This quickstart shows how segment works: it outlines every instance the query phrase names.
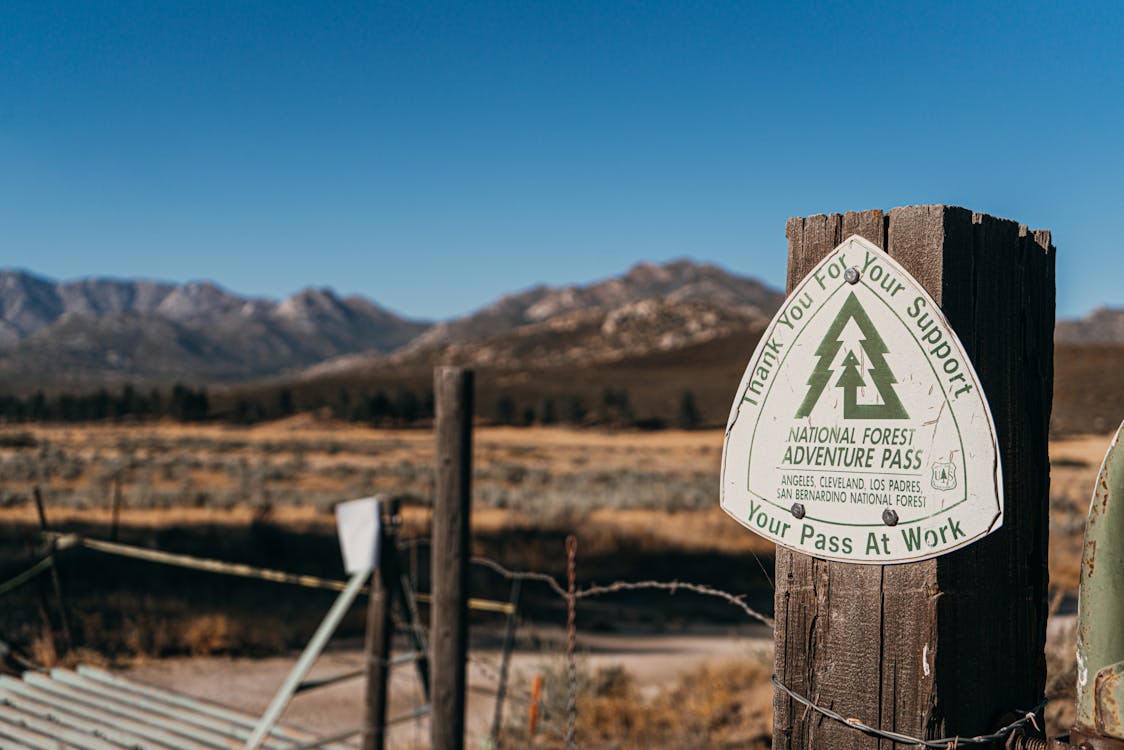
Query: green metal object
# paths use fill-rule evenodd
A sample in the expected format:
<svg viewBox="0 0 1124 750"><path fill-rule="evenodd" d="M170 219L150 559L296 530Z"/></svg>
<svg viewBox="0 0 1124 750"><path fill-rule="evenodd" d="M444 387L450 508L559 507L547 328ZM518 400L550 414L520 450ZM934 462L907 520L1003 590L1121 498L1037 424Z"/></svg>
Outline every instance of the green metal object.
<svg viewBox="0 0 1124 750"><path fill-rule="evenodd" d="M1124 740L1124 571L1124 448L1121 444L1122 424L1111 443L1098 477L1088 515L1081 566L1077 640L1077 708L1075 732L1081 735Z"/></svg>
<svg viewBox="0 0 1124 750"><path fill-rule="evenodd" d="M371 570L363 570L353 574L346 587L340 594L280 688L244 746L244 750L258 750L261 746L318 657L325 647L349 608L361 591L364 583L371 575Z"/></svg>

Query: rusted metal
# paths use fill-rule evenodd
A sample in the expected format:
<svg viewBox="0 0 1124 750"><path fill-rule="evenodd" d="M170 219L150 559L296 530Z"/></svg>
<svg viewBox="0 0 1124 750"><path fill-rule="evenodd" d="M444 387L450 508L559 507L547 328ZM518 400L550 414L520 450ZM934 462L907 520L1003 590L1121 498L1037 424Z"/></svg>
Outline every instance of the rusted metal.
<svg viewBox="0 0 1124 750"><path fill-rule="evenodd" d="M1124 738L1124 723L1121 716L1121 708L1124 702L1124 662L1119 662L1098 671L1094 683L1095 711L1095 725L1098 732L1104 736L1114 738Z"/></svg>
<svg viewBox="0 0 1124 750"><path fill-rule="evenodd" d="M530 700L528 711L528 738L533 738L537 731L537 727L540 713L541 697L544 680L542 674L538 674L534 676L531 687Z"/></svg>
<svg viewBox="0 0 1124 750"><path fill-rule="evenodd" d="M1086 742L1112 740L1115 744L1101 746L1124 750L1124 722L1121 709L1124 704L1124 627L1120 621L1124 606L1124 451L1119 442L1124 428L1122 423L1108 449L1095 486L1088 513L1080 574L1077 641L1077 711L1073 735L1082 737Z"/></svg>
<svg viewBox="0 0 1124 750"><path fill-rule="evenodd" d="M1074 745L1061 739L1056 738L1052 739L1018 729L1009 736L1005 745L1006 750L1092 750L1079 745Z"/></svg>
<svg viewBox="0 0 1124 750"><path fill-rule="evenodd" d="M1075 728L1071 731L1069 739L1072 744L1066 747L1080 748L1080 750L1124 750L1124 741L1117 739L1106 737L1093 733L1087 734L1079 729Z"/></svg>

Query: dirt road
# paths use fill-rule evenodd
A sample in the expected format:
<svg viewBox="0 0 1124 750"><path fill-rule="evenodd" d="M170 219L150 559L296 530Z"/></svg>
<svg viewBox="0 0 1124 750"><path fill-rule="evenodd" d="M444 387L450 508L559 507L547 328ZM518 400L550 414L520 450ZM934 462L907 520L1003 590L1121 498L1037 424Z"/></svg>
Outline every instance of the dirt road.
<svg viewBox="0 0 1124 750"><path fill-rule="evenodd" d="M724 660L771 660L771 637L763 627L676 635L623 634L580 634L578 665L584 680L606 666L624 666L642 689L655 692L689 669ZM296 659L296 655L261 659L208 657L165 659L135 666L126 673L128 677L261 715ZM363 680L354 679L297 695L284 715L284 722L324 736L359 726L362 708ZM544 695L544 704L564 704L564 659L558 647L560 631L536 632L542 648L522 648L513 655L511 674L512 691L505 705L505 721L522 725L526 717L527 686L535 674L545 674L548 693L553 685L557 695ZM469 674L470 696L467 722L471 748L482 747L492 725L500 653L492 647L472 650ZM424 701L415 671L407 665L393 670L390 717L400 716ZM350 643L323 654L315 666L309 679L326 678L361 668L362 661L359 644ZM402 721L393 728L388 748L424 748L428 731L426 719ZM547 722L542 731L557 731L561 725ZM405 650L404 642L395 651Z"/></svg>

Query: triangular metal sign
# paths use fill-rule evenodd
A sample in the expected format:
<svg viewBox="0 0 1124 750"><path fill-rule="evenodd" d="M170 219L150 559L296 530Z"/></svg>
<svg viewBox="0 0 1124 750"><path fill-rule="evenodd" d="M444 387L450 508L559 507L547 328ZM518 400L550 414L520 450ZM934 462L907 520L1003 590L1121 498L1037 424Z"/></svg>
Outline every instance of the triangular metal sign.
<svg viewBox="0 0 1124 750"><path fill-rule="evenodd" d="M935 302L912 276L881 249L861 237L850 236L797 285L764 333L743 376L727 427L722 461L721 506L744 526L776 543L816 557L856 563L886 564L931 558L970 544L1001 527L1003 502L1000 459L991 412L977 376L961 344Z"/></svg>

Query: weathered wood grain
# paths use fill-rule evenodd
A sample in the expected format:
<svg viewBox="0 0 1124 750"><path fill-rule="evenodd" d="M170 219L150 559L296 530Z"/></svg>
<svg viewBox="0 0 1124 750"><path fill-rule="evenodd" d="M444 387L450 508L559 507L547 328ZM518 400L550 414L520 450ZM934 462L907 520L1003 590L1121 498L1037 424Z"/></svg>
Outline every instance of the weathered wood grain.
<svg viewBox="0 0 1124 750"><path fill-rule="evenodd" d="M1052 391L1052 342L1054 315L1054 253L1048 232L1031 232L1011 222L957 208L936 205L790 219L786 228L789 244L788 291L843 239L856 233L886 249L940 303L978 372L993 412L1004 470L1005 524L998 532L961 550L927 561L885 567L826 562L779 547L776 566L776 674L784 683L826 707L883 728L926 738L985 733L997 727L1009 710L1036 705L1044 685L1048 474L1047 433ZM892 744L821 717L779 694L774 703L774 748L892 748Z"/></svg>
<svg viewBox="0 0 1124 750"><path fill-rule="evenodd" d="M436 480L432 538L431 678L431 749L436 750L461 750L464 746L467 639L467 572L470 553L470 520L472 457L473 371L452 367L442 367L435 370L434 385L436 412Z"/></svg>

